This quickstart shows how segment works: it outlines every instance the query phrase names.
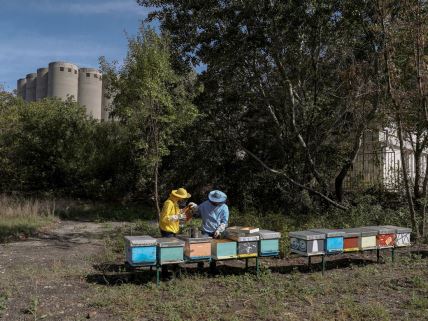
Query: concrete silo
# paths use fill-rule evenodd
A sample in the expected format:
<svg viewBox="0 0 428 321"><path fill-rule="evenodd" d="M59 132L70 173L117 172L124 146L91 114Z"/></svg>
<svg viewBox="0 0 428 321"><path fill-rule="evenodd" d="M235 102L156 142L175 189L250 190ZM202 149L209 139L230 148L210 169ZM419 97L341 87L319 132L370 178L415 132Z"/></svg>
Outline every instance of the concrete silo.
<svg viewBox="0 0 428 321"><path fill-rule="evenodd" d="M36 90L37 74L35 73L31 73L26 75L26 89L25 100L29 102L37 100L36 99Z"/></svg>
<svg viewBox="0 0 428 321"><path fill-rule="evenodd" d="M22 79L18 79L17 84L17 96L20 97L25 100L26 92L26 79L24 78L20 78Z"/></svg>
<svg viewBox="0 0 428 321"><path fill-rule="evenodd" d="M72 97L75 102L78 96L78 67L73 64L65 62L49 62L48 79L48 97L56 97L64 100L68 97Z"/></svg>
<svg viewBox="0 0 428 321"><path fill-rule="evenodd" d="M79 68L78 95L78 101L81 105L86 107L86 111L87 115L91 115L95 119L101 120L102 114L102 110L101 106L102 102L102 80L101 73L97 69L93 68Z"/></svg>
<svg viewBox="0 0 428 321"><path fill-rule="evenodd" d="M48 68L39 68L38 70L37 68L37 72L36 93L36 99L37 101L47 97L48 91Z"/></svg>

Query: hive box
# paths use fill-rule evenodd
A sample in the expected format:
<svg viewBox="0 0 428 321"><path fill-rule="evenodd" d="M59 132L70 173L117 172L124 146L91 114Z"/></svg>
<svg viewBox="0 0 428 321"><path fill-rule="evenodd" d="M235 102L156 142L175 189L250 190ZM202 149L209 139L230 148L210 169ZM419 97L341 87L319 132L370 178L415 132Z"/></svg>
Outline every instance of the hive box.
<svg viewBox="0 0 428 321"><path fill-rule="evenodd" d="M324 247L325 234L317 232L306 230L308 231L302 231L290 232L289 234L291 245L291 252L306 256L321 255L325 254Z"/></svg>
<svg viewBox="0 0 428 321"><path fill-rule="evenodd" d="M212 243L212 258L213 258L217 260L235 258L237 257L237 242L232 240L224 239L213 239L211 245Z"/></svg>
<svg viewBox="0 0 428 321"><path fill-rule="evenodd" d="M181 239L185 242L184 253L186 260L205 260L211 258L211 244L212 238L203 236L203 237L192 238L192 237L181 235L177 237Z"/></svg>
<svg viewBox="0 0 428 321"><path fill-rule="evenodd" d="M381 249L384 248L390 248L394 247L395 240L396 234L396 230L393 228L388 227L384 226L368 226L363 228L366 229L377 231L377 237L376 235L377 243L377 248Z"/></svg>
<svg viewBox="0 0 428 321"><path fill-rule="evenodd" d="M229 230L226 234L226 237L231 240L237 241L237 254L238 258L242 258L253 257L257 256L258 252L258 245L259 237L258 233L256 234L245 234L238 232L236 233Z"/></svg>
<svg viewBox="0 0 428 321"><path fill-rule="evenodd" d="M342 230L346 233L358 233L359 235L359 241L358 246L360 251L377 249L377 231L367 229L363 228L349 228ZM345 240L345 252L346 250L346 239ZM346 234L345 237L346 238Z"/></svg>
<svg viewBox="0 0 428 321"><path fill-rule="evenodd" d="M160 265L171 263L180 263L184 261L183 255L185 242L177 238L158 238L157 241L157 260Z"/></svg>
<svg viewBox="0 0 428 321"><path fill-rule="evenodd" d="M281 238L281 234L278 232L267 230L260 230L259 233L260 242L259 243L259 255L262 256L278 256L279 254L279 239Z"/></svg>
<svg viewBox="0 0 428 321"><path fill-rule="evenodd" d="M154 265L156 262L156 240L150 236L125 236L125 245L126 261L129 265L134 266L141 266Z"/></svg>
<svg viewBox="0 0 428 321"><path fill-rule="evenodd" d="M410 238L412 230L411 228L404 227L392 226L388 225L383 227L394 229L396 234L395 241L395 247L400 247L411 246L411 240Z"/></svg>
<svg viewBox="0 0 428 321"><path fill-rule="evenodd" d="M341 231L345 233L344 238L344 242L343 251L346 252L350 252L359 251L360 249L360 245L359 245L361 237L361 232L356 231L353 229L342 229Z"/></svg>
<svg viewBox="0 0 428 321"><path fill-rule="evenodd" d="M320 233L324 233L326 238L325 237L324 244L325 252L328 254L338 253L343 252L344 246L344 237L345 233L340 231L341 230L321 229L313 229L312 231Z"/></svg>

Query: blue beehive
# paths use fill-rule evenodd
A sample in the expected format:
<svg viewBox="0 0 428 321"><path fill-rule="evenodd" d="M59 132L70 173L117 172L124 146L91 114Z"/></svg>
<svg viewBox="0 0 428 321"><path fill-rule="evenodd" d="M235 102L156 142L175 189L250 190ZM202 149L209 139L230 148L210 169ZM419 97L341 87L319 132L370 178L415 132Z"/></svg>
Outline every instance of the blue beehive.
<svg viewBox="0 0 428 321"><path fill-rule="evenodd" d="M260 240L259 253L260 256L278 256L279 254L279 239L281 238L281 234L278 232L267 230L260 230L259 233Z"/></svg>
<svg viewBox="0 0 428 321"><path fill-rule="evenodd" d="M154 265L156 262L156 240L150 236L125 236L125 242L126 262L132 266L143 266Z"/></svg>
<svg viewBox="0 0 428 321"><path fill-rule="evenodd" d="M184 261L184 248L185 242L179 239L175 238L158 238L157 241L157 254L158 264L162 265L170 263L180 263Z"/></svg>
<svg viewBox="0 0 428 321"><path fill-rule="evenodd" d="M330 254L343 252L344 248L344 239L345 233L341 231L337 230L325 229L312 229L311 231L317 232L325 234L324 247L327 254Z"/></svg>

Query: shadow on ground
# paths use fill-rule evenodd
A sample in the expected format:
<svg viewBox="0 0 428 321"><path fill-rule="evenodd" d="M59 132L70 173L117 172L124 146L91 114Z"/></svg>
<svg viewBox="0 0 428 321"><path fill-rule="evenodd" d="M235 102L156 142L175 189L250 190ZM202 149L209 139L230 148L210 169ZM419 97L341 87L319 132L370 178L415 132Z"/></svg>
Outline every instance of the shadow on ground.
<svg viewBox="0 0 428 321"><path fill-rule="evenodd" d="M141 285L156 281L156 268L145 267L133 269L124 264L111 263L95 264L93 267L98 273L89 274L85 277L87 282L110 286L115 286L129 283ZM246 270L244 262L237 266L237 261L230 261L226 263L221 262L217 264L215 271L210 270L208 262L205 264L203 269L198 269L196 263L184 264L180 264L181 273L172 276L179 278L181 276L193 276L200 275L210 278L219 276L240 275L247 273L256 273L256 268L253 261ZM274 266L270 266L269 269L272 273L289 274L296 272L305 273L312 273L322 271L322 262L315 262L310 265L303 263L294 263L290 264L287 260L279 260L278 264ZM326 270L346 269L355 266L365 266L373 264L378 264L376 260L364 258L340 258L342 259L326 260ZM261 270L266 269L263 263L260 267Z"/></svg>

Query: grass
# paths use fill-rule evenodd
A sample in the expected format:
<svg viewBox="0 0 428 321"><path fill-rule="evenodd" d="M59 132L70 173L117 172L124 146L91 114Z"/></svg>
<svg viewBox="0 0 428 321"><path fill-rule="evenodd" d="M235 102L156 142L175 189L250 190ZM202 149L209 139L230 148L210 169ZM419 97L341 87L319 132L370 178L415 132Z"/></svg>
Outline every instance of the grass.
<svg viewBox="0 0 428 321"><path fill-rule="evenodd" d="M96 285L94 294L90 298L91 306L98 309L106 309L121 320L136 320L143 318L154 321L169 320L181 321L185 320L238 321L247 320L274 321L278 320L375 321L404 320L428 320L427 282L428 278L426 271L428 264L426 259L417 258L410 260L400 260L394 264L369 264L364 266L330 270L323 278L319 272L309 273L280 273L266 269L258 279L252 274L245 274L238 271L212 276L195 273L187 275L182 279L162 283L160 288L156 288L152 282L146 283L135 279L114 285ZM400 285L392 290L390 284Z"/></svg>
<svg viewBox="0 0 428 321"><path fill-rule="evenodd" d="M41 227L49 225L55 221L54 215L55 207L55 203L51 201L42 201L38 200L17 198L3 195L0 195L0 242L15 238L26 237L35 234Z"/></svg>

